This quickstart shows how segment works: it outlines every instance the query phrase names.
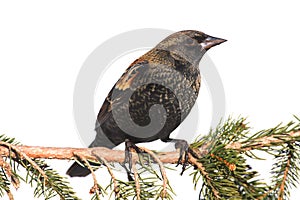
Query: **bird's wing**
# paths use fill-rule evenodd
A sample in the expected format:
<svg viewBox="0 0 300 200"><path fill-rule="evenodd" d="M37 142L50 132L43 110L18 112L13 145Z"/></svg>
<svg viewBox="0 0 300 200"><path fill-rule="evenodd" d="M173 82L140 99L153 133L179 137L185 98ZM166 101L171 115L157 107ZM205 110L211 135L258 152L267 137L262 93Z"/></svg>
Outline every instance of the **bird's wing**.
<svg viewBox="0 0 300 200"><path fill-rule="evenodd" d="M116 83L109 93L102 106L99 112L97 117L96 128L105 122L112 114L112 105L116 106L119 102L124 102L124 99L126 99L126 95L123 95L129 90L133 90L132 87L133 83L135 83L139 82L139 80L143 78L145 73L149 70L148 62L144 60L137 60L131 64Z"/></svg>

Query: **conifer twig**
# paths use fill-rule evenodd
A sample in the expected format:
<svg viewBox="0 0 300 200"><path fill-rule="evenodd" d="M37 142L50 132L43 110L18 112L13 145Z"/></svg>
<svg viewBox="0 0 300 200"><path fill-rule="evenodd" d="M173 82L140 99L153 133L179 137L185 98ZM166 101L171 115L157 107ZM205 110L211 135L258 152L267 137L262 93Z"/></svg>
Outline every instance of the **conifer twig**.
<svg viewBox="0 0 300 200"><path fill-rule="evenodd" d="M23 151L22 148L18 148L22 146L13 145L9 143L3 142L0 141L0 146L5 146L10 149L14 151L23 159L27 160L38 172L42 175L44 179L43 178L44 186L48 179L48 177L44 171L33 161L31 157L26 154L27 153ZM8 152L9 154L11 153L9 152ZM8 155L6 156L11 156L9 155ZM14 155L15 157L17 156L15 155Z"/></svg>
<svg viewBox="0 0 300 200"><path fill-rule="evenodd" d="M284 190L285 192L285 186L287 178L288 173L289 171L291 159L290 158L292 156L289 156L289 158L287 161L283 176L283 179L280 185L280 187L278 193L278 198L279 196L278 200L283 200Z"/></svg>
<svg viewBox="0 0 300 200"><path fill-rule="evenodd" d="M79 154L75 154L76 158L77 156L82 162L83 160L83 162L90 171L93 178L93 181L94 183L91 189L90 188L90 193L92 194L96 193L96 196L98 200L100 195L99 190L100 190L98 182L95 174L94 171L89 163L86 158L82 156Z"/></svg>
<svg viewBox="0 0 300 200"><path fill-rule="evenodd" d="M157 155L150 150L146 148L142 147L138 147L141 149L151 156L158 165L159 166L163 181L162 199L163 198L166 196L167 190L168 179L167 178L165 168L162 162Z"/></svg>
<svg viewBox="0 0 300 200"><path fill-rule="evenodd" d="M0 167L4 170L6 174L12 181L13 185L15 188L16 190L19 186L19 182L18 181L17 185L15 181L12 180L14 180L11 168L9 164L1 157L0 158ZM6 190L5 191L9 199L10 200L14 200L14 198L12 194L10 189L9 188Z"/></svg>
<svg viewBox="0 0 300 200"><path fill-rule="evenodd" d="M6 191L6 192L8 196L9 200L14 200L13 194L12 194L10 190Z"/></svg>
<svg viewBox="0 0 300 200"><path fill-rule="evenodd" d="M107 169L113 181L115 195L118 195L119 190L118 187L117 180L111 168L109 163L107 162L105 158L98 156L96 152L92 151L93 155L100 161L103 162L103 163Z"/></svg>
<svg viewBox="0 0 300 200"><path fill-rule="evenodd" d="M188 156L189 154L188 158L190 163L195 166L200 170L203 177L205 177L205 178L210 186L214 195L217 199L220 199L221 198L218 191L214 188L213 184L211 184L211 179L208 174L205 170L204 166L198 161L189 153Z"/></svg>
<svg viewBox="0 0 300 200"><path fill-rule="evenodd" d="M20 185L20 182L18 178L12 173L12 169L10 165L0 156L0 167L3 168L7 176L10 178L13 185L15 189L18 189Z"/></svg>
<svg viewBox="0 0 300 200"><path fill-rule="evenodd" d="M131 164L133 164L132 167L133 172L134 174L134 178L136 189L136 194L137 200L141 200L140 196L141 192L140 184L139 182L139 178L136 166L136 161L135 161Z"/></svg>
<svg viewBox="0 0 300 200"><path fill-rule="evenodd" d="M265 147L269 147L272 143L272 145L276 144L280 144L280 143L292 140L292 138L299 138L300 136L300 130L296 131L292 131L288 133L285 133L281 135L280 140L278 135L277 134L275 138L273 135L269 136L265 136L248 142L245 142L244 144L241 142L234 142L229 144L224 147L227 149L232 149L244 151L248 151Z"/></svg>

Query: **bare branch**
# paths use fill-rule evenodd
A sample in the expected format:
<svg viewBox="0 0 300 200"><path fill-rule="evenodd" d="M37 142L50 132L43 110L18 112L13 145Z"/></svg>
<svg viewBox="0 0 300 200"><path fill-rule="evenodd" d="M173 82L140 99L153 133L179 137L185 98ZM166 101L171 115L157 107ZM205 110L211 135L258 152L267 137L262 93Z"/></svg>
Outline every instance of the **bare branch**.
<svg viewBox="0 0 300 200"><path fill-rule="evenodd" d="M21 156L26 156L32 159L40 158L47 159L75 160L76 159L76 155L80 155L85 158L89 160L98 161L97 157L94 155L97 155L103 158L108 162L112 162L123 163L125 156L124 151L118 150L112 150L104 147L84 148L57 147L52 147L30 146L24 146L22 145L18 146L10 145L9 145L18 149L18 152L22 152ZM176 163L178 159L179 153L175 151L173 152L168 152L158 153L157 155L159 159L162 163ZM3 142L0 142L0 156L5 157L10 157L8 156L16 157L16 155L7 148L7 143ZM132 152L133 160L138 160L138 155Z"/></svg>
<svg viewBox="0 0 300 200"><path fill-rule="evenodd" d="M104 159L108 162L112 162L123 163L125 158L124 151L118 150L113 150L102 147L86 148L57 147L26 146L24 145L12 145L8 143L4 142L0 142L0 156L5 157L10 157L8 156L17 157L13 152L10 152L9 148L21 152L20 156L29 158L33 159L35 158L54 159L71 160L75 159L75 155L80 155L85 158L96 161L98 160L95 154ZM236 142L226 145L226 149L233 149L245 151L255 149L253 148L268 146L275 143L282 143L283 140L287 141L300 136L300 131L286 133L283 138L280 139L269 136L263 137L253 143L254 146L244 148L242 147L246 145ZM157 158L163 163L169 163L173 164L177 163L179 153L175 151L170 152L162 152L156 154ZM132 152L133 160L138 160L138 155Z"/></svg>

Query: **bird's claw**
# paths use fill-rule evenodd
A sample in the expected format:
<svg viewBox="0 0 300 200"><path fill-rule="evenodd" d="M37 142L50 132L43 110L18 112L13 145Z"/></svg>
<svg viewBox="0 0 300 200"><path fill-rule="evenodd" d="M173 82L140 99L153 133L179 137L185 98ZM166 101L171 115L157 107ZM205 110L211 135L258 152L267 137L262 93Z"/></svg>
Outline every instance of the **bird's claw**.
<svg viewBox="0 0 300 200"><path fill-rule="evenodd" d="M130 140L126 139L125 142L125 157L123 165L127 172L127 173L131 173L132 165L132 154L131 149L133 149L137 152L135 153L141 153L142 151L141 149L132 142ZM128 163L129 168L128 170L126 166L124 165L127 163Z"/></svg>
<svg viewBox="0 0 300 200"><path fill-rule="evenodd" d="M182 164L182 172L179 174L182 175L185 170L187 165L188 165L188 159L189 147L188 143L184 140L178 140L175 144L175 148L178 149L180 149L180 152L176 167L180 165L178 164Z"/></svg>

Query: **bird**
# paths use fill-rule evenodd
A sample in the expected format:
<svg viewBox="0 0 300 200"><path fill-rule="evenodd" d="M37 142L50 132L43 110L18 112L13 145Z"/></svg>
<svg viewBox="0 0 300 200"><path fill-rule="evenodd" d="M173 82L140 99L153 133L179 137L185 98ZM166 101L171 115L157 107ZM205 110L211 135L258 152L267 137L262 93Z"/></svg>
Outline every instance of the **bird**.
<svg viewBox="0 0 300 200"><path fill-rule="evenodd" d="M150 142L156 140L175 143L175 148L180 150L180 155L178 161L178 165L183 159L183 155L187 163L188 142L182 139L170 138L170 134L180 125L190 112L198 96L201 83L201 79L199 63L204 54L211 48L228 40L211 36L196 30L183 30L172 34L165 38L154 47L133 62L129 66L111 89L103 103L98 114L95 127L96 135L94 140L89 146L89 148L98 147L105 147L111 149L124 142L129 142L134 145L138 143ZM84 177L91 173L89 169L75 162L66 173L71 177Z"/></svg>

